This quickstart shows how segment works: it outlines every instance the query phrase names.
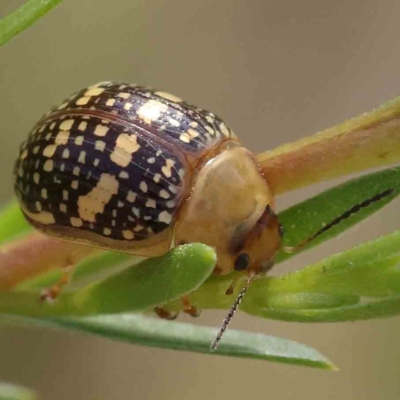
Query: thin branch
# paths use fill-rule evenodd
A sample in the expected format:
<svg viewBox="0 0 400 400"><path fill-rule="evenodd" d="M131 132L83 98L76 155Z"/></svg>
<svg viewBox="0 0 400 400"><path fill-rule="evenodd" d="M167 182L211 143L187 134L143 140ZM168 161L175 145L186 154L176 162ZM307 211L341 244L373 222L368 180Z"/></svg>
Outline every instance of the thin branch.
<svg viewBox="0 0 400 400"><path fill-rule="evenodd" d="M29 0L16 10L4 18L0 20L0 46L5 44L15 36L30 26L52 9L63 1L61 0Z"/></svg>

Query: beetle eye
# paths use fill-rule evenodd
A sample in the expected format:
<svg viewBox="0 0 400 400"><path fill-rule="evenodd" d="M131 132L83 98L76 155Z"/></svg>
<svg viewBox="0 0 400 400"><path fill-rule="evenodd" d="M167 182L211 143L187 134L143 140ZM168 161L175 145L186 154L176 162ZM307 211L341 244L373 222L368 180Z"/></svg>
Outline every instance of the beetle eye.
<svg viewBox="0 0 400 400"><path fill-rule="evenodd" d="M248 267L250 260L250 258L248 254L246 253L242 253L237 257L235 261L234 268L236 271L240 271L244 270Z"/></svg>

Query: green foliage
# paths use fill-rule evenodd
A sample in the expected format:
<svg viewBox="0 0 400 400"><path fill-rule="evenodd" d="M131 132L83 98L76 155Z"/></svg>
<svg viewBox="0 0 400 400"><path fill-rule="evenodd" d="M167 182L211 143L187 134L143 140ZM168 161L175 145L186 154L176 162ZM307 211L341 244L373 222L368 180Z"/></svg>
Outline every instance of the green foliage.
<svg viewBox="0 0 400 400"><path fill-rule="evenodd" d="M40 322L52 326L82 331L126 342L139 344L154 347L191 351L210 355L210 343L216 333L216 329L197 326L191 324L178 322L171 322L133 314L123 314L80 318L70 318L46 320ZM219 347L218 351L211 354L273 361L326 369L336 369L330 361L313 349L289 340L269 336L261 334L253 334L234 330L230 330Z"/></svg>
<svg viewBox="0 0 400 400"><path fill-rule="evenodd" d="M160 257L145 260L139 265L128 268L101 281L91 284L79 289L62 293L54 304L43 304L38 301L38 291L22 291L0 292L0 312L7 314L42 317L71 315L75 316L118 313L129 311L139 311L154 307L180 297L198 288L211 273L215 265L216 259L215 252L207 246L200 244L188 244L174 249L165 255Z"/></svg>
<svg viewBox="0 0 400 400"><path fill-rule="evenodd" d="M27 2L11 14L0 20L0 46L2 46L18 34L29 27L49 11L61 2L63 0L28 0Z"/></svg>
<svg viewBox="0 0 400 400"><path fill-rule="evenodd" d="M1 383L0 381L0 400L36 400L38 399L35 393L30 390L21 387L6 383Z"/></svg>
<svg viewBox="0 0 400 400"><path fill-rule="evenodd" d="M144 316L120 314L129 311L145 311L156 305L169 302L168 306L172 311L182 308L178 297L190 292L191 300L202 309L228 309L232 303L232 296L226 296L225 292L232 276L209 277L215 263L215 253L208 247L198 243L179 247L162 257L145 260L95 283L65 292L53 305L39 305L37 288L49 284L54 277L47 275L26 282L16 291L0 294L0 312L11 315L25 316L37 323L81 330L117 339L153 346L207 352L215 330L184 324L159 321ZM340 321L373 318L398 314L400 310L400 288L398 271L400 244L400 231L329 258L295 273L257 280L248 292L242 304L241 310L255 316L294 321ZM286 226L285 243L292 245L298 243L336 217L354 206L391 188L390 194L354 213L311 243L309 247L317 245L335 236L371 215L395 198L400 192L400 168L394 168L358 178L326 191L283 212L279 216ZM314 350L280 339L229 330L217 354L267 359L331 369L331 364ZM75 277L76 282L94 275L99 267L110 271L117 264L133 262L135 258L121 253L106 252L81 264ZM10 226L20 226L21 231L4 229L2 239L7 240L6 231L12 237L26 231L27 225L23 224L13 205L9 205L0 216ZM292 255L281 254L276 261L280 262ZM75 318L83 315L91 315L85 318Z"/></svg>

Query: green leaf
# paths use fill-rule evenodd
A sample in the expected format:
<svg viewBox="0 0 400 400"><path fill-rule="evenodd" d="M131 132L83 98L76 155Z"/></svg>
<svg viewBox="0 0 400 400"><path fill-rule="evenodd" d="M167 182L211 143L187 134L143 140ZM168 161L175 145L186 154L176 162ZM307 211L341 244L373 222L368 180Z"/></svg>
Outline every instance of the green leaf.
<svg viewBox="0 0 400 400"><path fill-rule="evenodd" d="M27 222L24 217L16 201L12 201L0 209L0 218L1 222L0 227L0 244L7 241L14 239L16 237L29 232L33 230L32 229Z"/></svg>
<svg viewBox="0 0 400 400"><path fill-rule="evenodd" d="M399 195L400 191L400 166L359 177L327 190L320 194L288 209L279 214L279 219L285 229L284 240L284 245L295 246L341 215L354 206L362 203L371 198L392 188L392 193L352 214L334 227L314 240L302 249L302 251L316 246L327 240L331 239L365 219L382 208ZM299 253L290 254L281 252L276 259L277 264Z"/></svg>
<svg viewBox="0 0 400 400"><path fill-rule="evenodd" d="M36 394L32 391L12 384L4 383L0 383L0 400L37 400L37 398Z"/></svg>
<svg viewBox="0 0 400 400"><path fill-rule="evenodd" d="M12 13L4 18L0 20L0 46L5 44L15 36L30 26L62 1L63 0L28 0L28 1Z"/></svg>
<svg viewBox="0 0 400 400"><path fill-rule="evenodd" d="M167 321L145 317L140 315L124 314L125 315L102 316L79 318L61 318L35 321L40 324L77 330L121 341L155 347L190 351L207 354L231 356L281 362L325 369L337 369L330 361L314 349L298 343L288 340L260 334L252 334L239 331L230 330L226 335L218 350L210 353L210 344L216 333L216 329L196 326L186 323Z"/></svg>
<svg viewBox="0 0 400 400"><path fill-rule="evenodd" d="M45 316L84 315L102 314L144 310L167 302L180 297L196 289L203 283L213 270L216 260L215 252L209 247L201 244L188 244L174 249L165 255L160 257L148 259L137 265L126 269L106 279L86 286L82 288L61 294L54 304L40 304L37 292L14 291L10 292L0 292L0 312L9 314L41 317Z"/></svg>
<svg viewBox="0 0 400 400"><path fill-rule="evenodd" d="M400 314L400 230L394 233L364 244L293 273L256 282L252 286L250 295L243 301L242 310L257 316L290 321L313 322L317 321L327 322L363 320L374 318L388 317Z"/></svg>

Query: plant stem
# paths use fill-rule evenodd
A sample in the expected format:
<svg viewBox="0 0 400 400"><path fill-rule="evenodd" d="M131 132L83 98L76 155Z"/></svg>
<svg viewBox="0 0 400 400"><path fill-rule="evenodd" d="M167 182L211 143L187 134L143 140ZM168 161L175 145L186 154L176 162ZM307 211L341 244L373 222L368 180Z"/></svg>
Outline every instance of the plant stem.
<svg viewBox="0 0 400 400"><path fill-rule="evenodd" d="M16 10L1 20L0 21L0 46L5 44L15 36L30 26L62 1L63 0L29 0Z"/></svg>

